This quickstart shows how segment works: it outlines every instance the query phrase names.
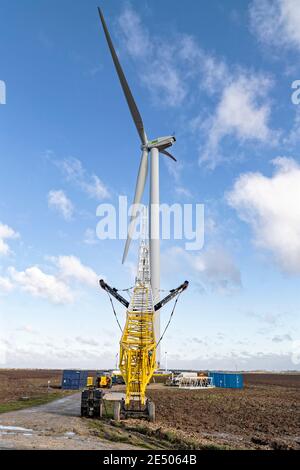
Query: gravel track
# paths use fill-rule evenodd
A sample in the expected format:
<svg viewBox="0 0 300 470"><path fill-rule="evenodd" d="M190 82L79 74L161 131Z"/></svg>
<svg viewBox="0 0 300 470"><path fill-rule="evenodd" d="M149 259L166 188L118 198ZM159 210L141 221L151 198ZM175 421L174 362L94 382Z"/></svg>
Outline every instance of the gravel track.
<svg viewBox="0 0 300 470"><path fill-rule="evenodd" d="M79 450L103 450L126 449L137 449L127 444L118 443L102 440L93 433L86 420L80 418L80 393L76 394L60 399L45 405L2 414L0 414L0 449L33 449L70 450L74 449Z"/></svg>

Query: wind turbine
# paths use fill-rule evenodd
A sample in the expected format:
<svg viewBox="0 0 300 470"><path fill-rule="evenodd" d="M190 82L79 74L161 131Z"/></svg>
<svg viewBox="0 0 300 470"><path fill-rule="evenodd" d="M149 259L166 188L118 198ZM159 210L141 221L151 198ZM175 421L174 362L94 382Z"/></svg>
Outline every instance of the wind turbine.
<svg viewBox="0 0 300 470"><path fill-rule="evenodd" d="M101 9L98 7L101 22L114 65L128 105L130 112L140 138L142 152L135 190L132 214L130 220L127 238L122 261L123 264L126 259L138 217L138 206L141 202L148 174L148 162L150 153L150 184L149 207L149 238L150 266L151 284L154 304L160 300L160 230L159 207L160 202L159 193L159 152L175 161L176 160L166 149L172 146L176 140L174 136L159 137L153 140L148 140L143 121L124 74L113 44ZM155 315L154 326L156 342L160 336L160 322L159 311ZM159 351L157 351L157 359L159 365Z"/></svg>

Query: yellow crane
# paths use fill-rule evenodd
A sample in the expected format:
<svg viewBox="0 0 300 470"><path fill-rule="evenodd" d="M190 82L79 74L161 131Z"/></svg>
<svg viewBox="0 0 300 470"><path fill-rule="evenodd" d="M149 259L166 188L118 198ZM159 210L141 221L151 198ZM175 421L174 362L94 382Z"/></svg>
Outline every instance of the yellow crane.
<svg viewBox="0 0 300 470"><path fill-rule="evenodd" d="M150 380L156 367L156 356L155 352L156 348L154 329L154 310L150 280L149 255L149 250L147 245L143 239L140 246L138 270L136 281L126 315L126 322L120 344L120 370L126 384L126 392L125 405L128 406L131 400L137 398L141 405L145 405L145 395L146 387Z"/></svg>
<svg viewBox="0 0 300 470"><path fill-rule="evenodd" d="M120 402L116 402L115 411L115 419L120 419L120 416L129 417L137 416L142 417L147 417L151 420L155 420L155 407L153 402L146 398L146 388L153 374L157 367L156 360L156 348L160 338L155 339L154 326L154 320L156 312L172 299L177 296L188 287L188 281L186 281L176 289L171 290L167 296L154 306L153 302L150 278L149 253L149 248L145 239L142 239L140 244L138 266L136 280L130 302L120 295L117 289L110 287L104 280L100 280L100 286L127 308L126 317L126 322L123 331L120 343L120 356L119 364L120 370L126 385L126 390L125 399Z"/></svg>

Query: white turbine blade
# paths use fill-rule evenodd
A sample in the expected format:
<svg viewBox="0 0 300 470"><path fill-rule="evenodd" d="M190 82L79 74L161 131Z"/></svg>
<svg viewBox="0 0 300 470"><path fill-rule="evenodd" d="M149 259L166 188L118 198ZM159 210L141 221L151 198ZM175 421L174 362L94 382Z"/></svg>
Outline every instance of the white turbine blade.
<svg viewBox="0 0 300 470"><path fill-rule="evenodd" d="M121 85L131 113L134 122L143 145L146 145L147 139L144 128L143 122L141 116L134 99L123 71L116 53L101 9L98 7L100 18L106 38L111 54Z"/></svg>
<svg viewBox="0 0 300 470"><path fill-rule="evenodd" d="M133 233L136 225L138 212L138 206L141 202L142 197L144 190L146 182L148 170L148 151L146 148L142 153L138 175L137 180L134 198L133 207L133 213L131 216L128 230L128 234L123 255L122 262L123 263L125 262L128 252L132 238Z"/></svg>
<svg viewBox="0 0 300 470"><path fill-rule="evenodd" d="M174 156L164 149L159 149L159 152L172 159L173 161L177 162L176 158Z"/></svg>

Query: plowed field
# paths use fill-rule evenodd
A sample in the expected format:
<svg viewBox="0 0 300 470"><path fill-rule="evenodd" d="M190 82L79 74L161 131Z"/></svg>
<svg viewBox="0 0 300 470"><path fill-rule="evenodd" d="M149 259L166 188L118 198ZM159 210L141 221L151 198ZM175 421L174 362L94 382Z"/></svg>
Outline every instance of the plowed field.
<svg viewBox="0 0 300 470"><path fill-rule="evenodd" d="M157 423L174 429L196 439L207 438L215 443L236 448L300 449L300 375L278 374L244 374L245 385L244 389L217 389L190 391L163 387L159 389L149 389L148 394L156 403L157 417Z"/></svg>

